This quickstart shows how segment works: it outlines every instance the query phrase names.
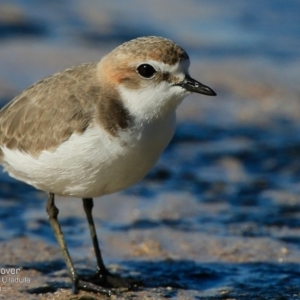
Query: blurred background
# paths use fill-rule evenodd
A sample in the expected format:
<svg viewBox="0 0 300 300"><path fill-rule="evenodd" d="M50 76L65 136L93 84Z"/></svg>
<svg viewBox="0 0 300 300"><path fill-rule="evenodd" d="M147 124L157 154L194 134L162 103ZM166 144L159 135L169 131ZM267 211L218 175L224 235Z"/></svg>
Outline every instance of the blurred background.
<svg viewBox="0 0 300 300"><path fill-rule="evenodd" d="M123 42L140 36L157 35L172 39L189 53L191 60L190 75L217 91L218 97L192 96L185 100L178 110L178 127L174 138L151 173L141 182L125 191L96 200L95 218L105 259L121 273L148 273L139 276L148 281L148 287L138 295L138 299L148 295L182 299L225 299L219 297L254 299L257 294L267 297L300 297L300 217L300 21L300 2L296 0L235 1L210 0L121 1L71 0L60 1L30 0L0 0L0 101L1 107L35 81L71 66L86 62L99 61L102 56ZM31 289L54 280L61 282L61 272L64 266L45 213L46 195L1 173L0 179L0 265L24 266L24 273L35 270L41 279L32 280ZM89 261L93 269L93 252L80 200L59 199L60 216L68 243L77 263ZM30 296L20 287L20 295Z"/></svg>

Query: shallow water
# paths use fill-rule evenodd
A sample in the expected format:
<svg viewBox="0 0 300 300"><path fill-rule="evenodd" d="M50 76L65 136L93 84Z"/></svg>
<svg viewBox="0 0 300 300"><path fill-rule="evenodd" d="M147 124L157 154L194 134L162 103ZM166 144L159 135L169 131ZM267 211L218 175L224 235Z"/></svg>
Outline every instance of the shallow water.
<svg viewBox="0 0 300 300"><path fill-rule="evenodd" d="M214 98L191 96L178 109L178 127L173 140L149 175L141 182L125 191L95 200L94 214L104 258L112 271L144 280L144 287L136 291L122 294L116 298L140 299L300 299L300 243L300 183L300 103L299 99L300 53L300 3L296 1L184 1L145 1L141 10L140 1L130 1L131 6L120 0L112 2L84 1L27 1L1 1L0 9L0 102L4 104L33 82L52 73L78 63L99 60L101 56L123 41L142 35L161 35L174 39L188 51L192 59L191 75L216 90L218 96ZM56 294L62 299L70 299L69 290L70 286L62 259L46 217L45 208L46 195L1 173L0 206L0 267L22 267L22 274L31 278L30 285L10 285L5 293L6 299L53 299ZM71 253L81 272L90 272L94 269L93 252L80 199L59 199L60 218Z"/></svg>

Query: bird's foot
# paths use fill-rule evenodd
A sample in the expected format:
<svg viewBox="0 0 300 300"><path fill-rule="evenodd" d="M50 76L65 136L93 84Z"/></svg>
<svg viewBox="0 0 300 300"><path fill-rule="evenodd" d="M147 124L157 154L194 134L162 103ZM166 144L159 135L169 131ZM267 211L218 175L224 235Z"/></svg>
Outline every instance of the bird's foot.
<svg viewBox="0 0 300 300"><path fill-rule="evenodd" d="M123 278L116 275L114 275L109 272L105 270L105 272L99 271L94 275L88 278L88 281L103 287L117 289L123 289L123 288L128 290L133 289L142 284L138 281L130 278Z"/></svg>
<svg viewBox="0 0 300 300"><path fill-rule="evenodd" d="M138 288L141 284L141 281L129 278L123 278L112 274L105 270L105 272L99 271L94 275L89 277L85 277L81 279L79 279L76 285L75 290L76 294L76 290L83 290L92 292L96 293L100 293L109 296L113 295L113 291L120 292L134 290Z"/></svg>
<svg viewBox="0 0 300 300"><path fill-rule="evenodd" d="M76 283L73 284L73 288L72 290L74 294L77 294L79 289L80 290L87 291L95 293L99 293L107 296L111 296L112 294L112 292L110 288L108 288L101 286L95 284L91 282L79 279Z"/></svg>

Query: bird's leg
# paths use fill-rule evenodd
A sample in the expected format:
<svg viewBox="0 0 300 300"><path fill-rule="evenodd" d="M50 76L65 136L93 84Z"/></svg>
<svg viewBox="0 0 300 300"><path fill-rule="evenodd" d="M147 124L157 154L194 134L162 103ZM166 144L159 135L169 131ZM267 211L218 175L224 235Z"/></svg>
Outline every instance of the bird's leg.
<svg viewBox="0 0 300 300"><path fill-rule="evenodd" d="M97 263L97 273L100 275L104 276L109 274L109 273L104 264L102 257L101 252L98 241L97 235L93 218L92 213L93 206L94 206L92 198L83 198L83 205L86 215L89 226L90 233L96 257Z"/></svg>
<svg viewBox="0 0 300 300"><path fill-rule="evenodd" d="M97 284L108 287L115 288L121 288L121 287L130 289L137 286L139 282L136 281L136 280L121 278L110 273L105 266L103 261L99 245L97 235L93 218L92 214L93 204L93 198L83 198L83 204L87 219L95 253L97 262L97 271L96 275L92 276L89 280Z"/></svg>
<svg viewBox="0 0 300 300"><path fill-rule="evenodd" d="M69 274L71 278L73 286L73 292L77 294L77 289L78 277L74 267L73 263L66 245L60 225L57 218L59 211L54 202L54 194L50 193L48 200L46 209L48 214L49 221L50 223L56 238L65 260Z"/></svg>
<svg viewBox="0 0 300 300"><path fill-rule="evenodd" d="M54 194L50 192L47 204L46 209L51 226L55 235L56 239L63 254L67 267L70 276L72 281L72 291L74 294L78 293L78 290L85 290L103 294L107 295L111 295L111 291L97 285L79 279L71 258L59 223L57 218L59 211L54 202Z"/></svg>

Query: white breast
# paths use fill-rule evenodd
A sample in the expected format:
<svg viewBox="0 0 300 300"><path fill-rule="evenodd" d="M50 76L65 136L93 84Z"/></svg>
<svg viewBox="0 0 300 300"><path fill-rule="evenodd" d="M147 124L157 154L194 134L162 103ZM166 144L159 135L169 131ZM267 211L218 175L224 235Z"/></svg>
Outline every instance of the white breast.
<svg viewBox="0 0 300 300"><path fill-rule="evenodd" d="M121 134L121 139L110 135L100 127L95 125L89 128L81 135L74 134L54 151L43 151L37 158L23 152L2 147L4 155L2 163L10 175L39 189L59 195L81 197L94 197L115 192L131 185L143 178L153 166L173 136L175 125L175 112L170 115Z"/></svg>

